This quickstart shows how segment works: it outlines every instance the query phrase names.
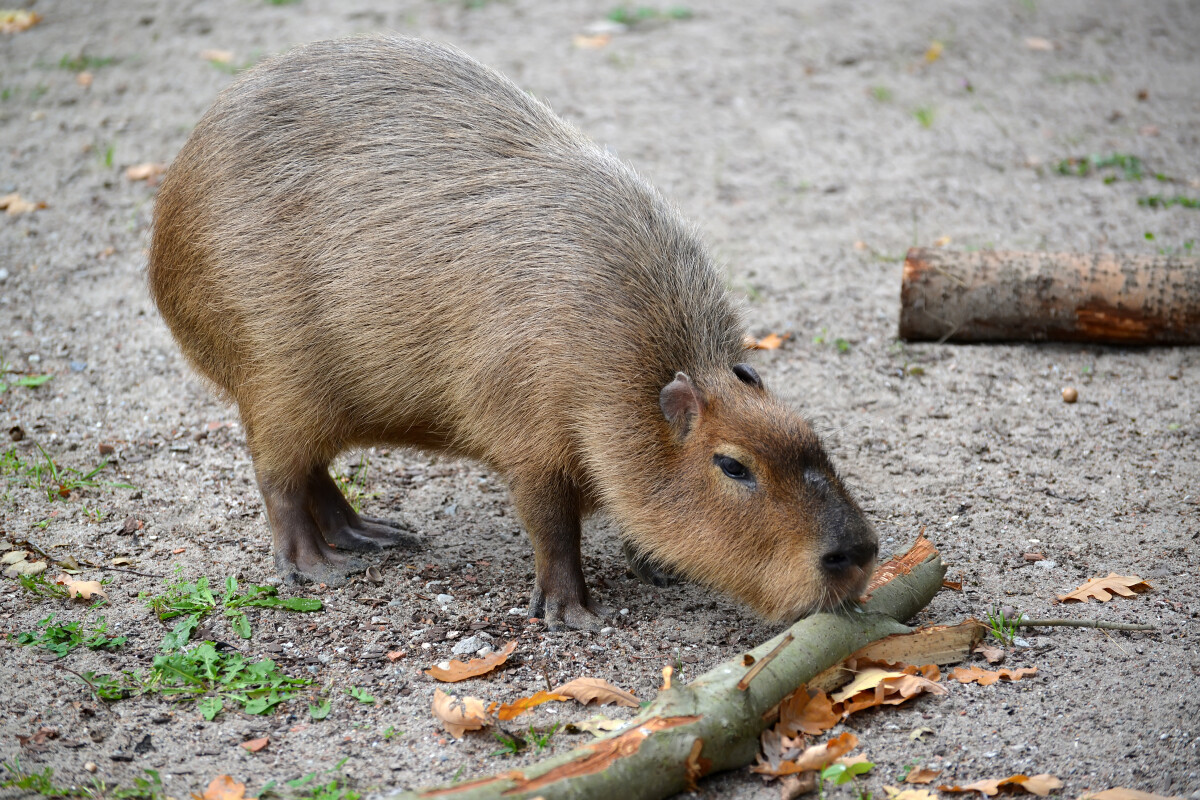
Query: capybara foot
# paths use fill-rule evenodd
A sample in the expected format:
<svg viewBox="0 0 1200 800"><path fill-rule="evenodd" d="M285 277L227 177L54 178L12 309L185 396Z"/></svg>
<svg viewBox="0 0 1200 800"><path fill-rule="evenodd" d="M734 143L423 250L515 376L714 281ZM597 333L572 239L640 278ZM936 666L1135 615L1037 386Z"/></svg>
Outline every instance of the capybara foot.
<svg viewBox="0 0 1200 800"><path fill-rule="evenodd" d="M569 600L547 597L540 588L535 587L529 609L529 616L544 619L549 630L558 631L569 629L599 631L605 624L604 617L611 615L611 610L601 605L588 601L586 606L577 600Z"/></svg>
<svg viewBox="0 0 1200 800"><path fill-rule="evenodd" d="M333 553L323 557L289 560L277 551L276 558L276 570L284 582L291 585L310 583L336 587L344 586L350 578L366 569L368 562L360 558Z"/></svg>
<svg viewBox="0 0 1200 800"><path fill-rule="evenodd" d="M419 538L393 525L361 517L357 523L347 521L338 527L322 531L327 543L341 549L363 551L377 551L385 548L402 547L409 549L419 549L422 544Z"/></svg>
<svg viewBox="0 0 1200 800"><path fill-rule="evenodd" d="M627 573L644 583L660 588L664 588L679 583L679 578L665 569L659 564L629 543L625 542L622 548L627 564Z"/></svg>

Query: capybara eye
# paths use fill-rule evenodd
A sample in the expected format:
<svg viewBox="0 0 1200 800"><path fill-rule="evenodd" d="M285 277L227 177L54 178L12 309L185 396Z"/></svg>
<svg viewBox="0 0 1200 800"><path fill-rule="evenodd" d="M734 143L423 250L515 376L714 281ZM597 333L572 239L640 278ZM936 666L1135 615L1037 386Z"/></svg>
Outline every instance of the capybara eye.
<svg viewBox="0 0 1200 800"><path fill-rule="evenodd" d="M714 456L714 462L723 472L727 477L740 482L752 485L754 482L753 477L747 467L735 459L731 457L718 454Z"/></svg>
<svg viewBox="0 0 1200 800"><path fill-rule="evenodd" d="M751 365L744 363L738 363L731 368L735 374L743 383L761 389L763 385L760 377L756 371Z"/></svg>

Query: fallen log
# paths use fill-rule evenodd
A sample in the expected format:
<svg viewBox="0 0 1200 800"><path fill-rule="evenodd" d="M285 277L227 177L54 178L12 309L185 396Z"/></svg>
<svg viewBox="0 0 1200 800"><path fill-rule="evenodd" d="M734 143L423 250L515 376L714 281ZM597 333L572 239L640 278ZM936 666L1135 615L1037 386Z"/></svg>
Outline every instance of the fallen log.
<svg viewBox="0 0 1200 800"><path fill-rule="evenodd" d="M507 798L530 800L534 798L609 798L655 800L680 792L702 775L754 763L761 732L774 721L773 711L783 698L810 679L871 642L910 630L898 621L908 619L924 608L941 587L946 567L929 541L921 538L909 553L882 566L869 587L870 595L860 610L812 615L749 652L712 669L689 684L667 688L623 728L596 741L522 769L442 787L392 794L397 800Z"/></svg>
<svg viewBox="0 0 1200 800"><path fill-rule="evenodd" d="M1014 341L1059 341L1135 345L1167 345L1200 344L1200 259L1162 256L1128 256L1109 254L1060 254L1000 251L967 253L915 248L907 253L902 280L899 334L902 339L965 342Z"/></svg>

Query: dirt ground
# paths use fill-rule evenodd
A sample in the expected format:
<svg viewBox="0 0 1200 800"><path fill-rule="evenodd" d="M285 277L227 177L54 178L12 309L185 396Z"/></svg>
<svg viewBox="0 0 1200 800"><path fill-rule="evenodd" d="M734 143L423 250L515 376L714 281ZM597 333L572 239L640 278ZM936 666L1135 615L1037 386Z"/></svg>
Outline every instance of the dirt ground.
<svg viewBox="0 0 1200 800"><path fill-rule="evenodd" d="M949 687L949 693L847 720L876 767L864 784L876 797L912 763L939 769L947 783L1046 771L1062 778L1062 797L1119 786L1200 799L1200 599L1196 585L1200 528L1200 353L1184 348L1127 349L1079 345L961 346L896 341L900 263L907 247L1189 254L1200 235L1200 210L1139 205L1139 197L1200 196L1200 2L1083 2L687 2L688 19L664 14L619 31L603 25L613 2L506 0L90 2L38 0L39 26L0 38L0 189L48 207L0 219L0 351L14 373L53 374L50 383L0 393L0 431L20 427L22 441L6 441L0 530L84 566L82 578L112 578L104 609L32 596L11 579L0 580L0 632L31 632L46 614L93 623L100 614L130 642L115 652L77 650L58 663L45 650L0 642L0 759L72 784L98 778L127 787L149 767L178 798L227 773L253 790L327 769L363 793L417 787L509 769L538 756L503 757L489 734L449 738L429 715L434 683L421 672L469 634L520 642L506 670L459 686L467 693L503 702L576 676L601 676L648 700L666 663L679 663L685 681L779 630L696 585L651 590L626 577L619 547L603 519L585 530L585 572L602 603L620 610L606 634L552 633L524 618L532 577L531 550L498 479L476 466L408 452L348 453L343 470L367 460L365 510L408 520L429 542L423 553L382 560L383 585L282 591L324 600L318 614L251 610L254 638L239 640L218 613L206 634L312 681L333 703L328 720L311 721L303 701L261 717L229 710L207 723L194 705L148 696L100 704L70 672L146 670L166 629L138 598L174 574L267 583L273 576L269 533L235 410L218 402L187 368L145 291L145 250L155 187L124 177L127 166L169 161L233 70L302 41L383 29L450 42L504 72L647 176L697 222L745 303L750 333L789 332L792 338L758 363L766 382L815 421L890 552L905 549L924 527L964 590L942 592L916 622L951 623L1004 604L1028 615L1152 623L1151 634L1072 629L1025 630L1005 666L1037 666L1038 676L1011 685ZM137 488L82 488L52 503L28 470L43 456L85 472L101 463L101 445L111 446L113 463L95 478ZM1152 592L1102 605L1058 606L1053 597L1109 571L1148 579ZM1063 158L1132 154L1173 182L1128 179L1120 169L1078 178L1057 173ZM701 797L777 798L779 789L742 769L704 780ZM542 729L595 711L554 703L516 721ZM557 732L549 749L562 753L588 737ZM231 65L215 65L199 55L206 49L231 51ZM253 755L237 745L264 735L270 746ZM365 687L378 701L366 706L344 692ZM20 743L43 727L59 737ZM1069 384L1080 400L1066 405L1059 392Z"/></svg>

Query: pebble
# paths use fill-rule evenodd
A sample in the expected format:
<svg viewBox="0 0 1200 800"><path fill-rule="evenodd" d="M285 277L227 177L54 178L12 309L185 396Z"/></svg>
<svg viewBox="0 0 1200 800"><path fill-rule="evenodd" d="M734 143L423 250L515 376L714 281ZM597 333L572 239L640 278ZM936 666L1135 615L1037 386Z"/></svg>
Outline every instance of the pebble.
<svg viewBox="0 0 1200 800"><path fill-rule="evenodd" d="M84 768L87 772L92 773L96 772L98 766L93 762L89 761L84 764Z"/></svg>
<svg viewBox="0 0 1200 800"><path fill-rule="evenodd" d="M1062 400L1068 404L1077 402L1078 396L1076 388L1067 386L1062 389Z"/></svg>
<svg viewBox="0 0 1200 800"><path fill-rule="evenodd" d="M438 594L435 599L438 604L443 606L453 602L454 598L452 595L446 594Z"/></svg>
<svg viewBox="0 0 1200 800"><path fill-rule="evenodd" d="M624 608L620 609L619 614L623 616L627 616L629 613L629 609L627 608Z"/></svg>
<svg viewBox="0 0 1200 800"><path fill-rule="evenodd" d="M2 268L0 268L0 283L2 283L8 279L9 275L9 270Z"/></svg>
<svg viewBox="0 0 1200 800"><path fill-rule="evenodd" d="M612 627L603 627L600 631L600 635L608 635L612 634L616 629Z"/></svg>
<svg viewBox="0 0 1200 800"><path fill-rule="evenodd" d="M1036 566L1045 570L1051 570L1057 566L1057 562L1052 560L1043 560L1035 563L1035 567Z"/></svg>
<svg viewBox="0 0 1200 800"><path fill-rule="evenodd" d="M84 372L87 368L87 363L82 361L70 361L69 364L69 368L74 372Z"/></svg>
<svg viewBox="0 0 1200 800"><path fill-rule="evenodd" d="M523 616L525 612L520 608L512 608L507 612L509 616Z"/></svg>
<svg viewBox="0 0 1200 800"><path fill-rule="evenodd" d="M484 658L494 652L492 647L488 645L483 646L474 654L480 658Z"/></svg>
<svg viewBox="0 0 1200 800"><path fill-rule="evenodd" d="M484 647L486 643L482 638L476 635L465 638L457 642L452 649L452 653L459 655L463 655L473 653Z"/></svg>

